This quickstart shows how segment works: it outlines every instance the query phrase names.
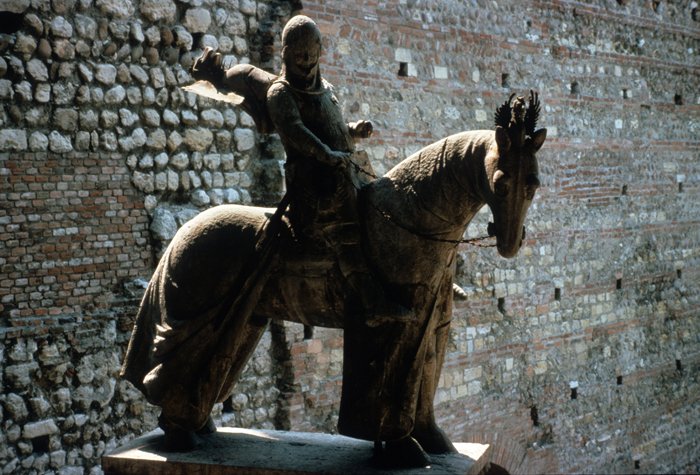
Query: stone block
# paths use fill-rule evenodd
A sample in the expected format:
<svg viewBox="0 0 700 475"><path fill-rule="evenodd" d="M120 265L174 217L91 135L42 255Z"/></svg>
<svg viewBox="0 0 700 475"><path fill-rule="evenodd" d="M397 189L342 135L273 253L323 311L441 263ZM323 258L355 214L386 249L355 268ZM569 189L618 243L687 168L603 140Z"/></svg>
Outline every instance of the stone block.
<svg viewBox="0 0 700 475"><path fill-rule="evenodd" d="M27 149L27 136L25 130L13 129L0 130L0 151L22 151Z"/></svg>
<svg viewBox="0 0 700 475"><path fill-rule="evenodd" d="M49 435L58 433L59 430L55 423L53 419L50 419L41 421L29 423L24 426L22 436L25 439L33 439L37 437Z"/></svg>
<svg viewBox="0 0 700 475"><path fill-rule="evenodd" d="M106 15L112 16L119 19L124 19L132 17L136 11L131 0L96 0L95 5Z"/></svg>
<svg viewBox="0 0 700 475"><path fill-rule="evenodd" d="M175 2L171 0L145 0L140 3L140 13L151 22L156 22L163 20L170 22L174 21L177 10ZM152 39L148 40L153 44L156 44L155 36L146 34ZM160 39L160 33L156 28L158 42Z"/></svg>

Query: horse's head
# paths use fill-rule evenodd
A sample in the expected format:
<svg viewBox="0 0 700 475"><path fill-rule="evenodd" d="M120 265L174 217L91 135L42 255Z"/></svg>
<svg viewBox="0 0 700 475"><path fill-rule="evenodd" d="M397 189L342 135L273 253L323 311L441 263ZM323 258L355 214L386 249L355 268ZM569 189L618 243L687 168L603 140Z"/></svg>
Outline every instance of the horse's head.
<svg viewBox="0 0 700 475"><path fill-rule="evenodd" d="M503 257L508 258L514 257L520 249L525 234L524 219L528 209L540 184L536 154L546 139L546 129L535 130L537 120L539 113L539 102L537 94L531 91L529 106L525 109L525 97L519 97L511 104L514 94L497 110L495 116L496 129L495 134L495 146L486 158L485 166L488 185L484 197L493 214L493 223L488 223L488 235L496 237L498 253Z"/></svg>

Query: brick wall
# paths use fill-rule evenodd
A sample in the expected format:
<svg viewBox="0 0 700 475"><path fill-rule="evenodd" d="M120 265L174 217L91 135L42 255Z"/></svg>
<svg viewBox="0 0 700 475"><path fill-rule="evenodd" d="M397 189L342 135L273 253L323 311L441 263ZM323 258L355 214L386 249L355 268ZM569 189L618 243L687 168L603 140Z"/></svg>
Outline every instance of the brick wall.
<svg viewBox="0 0 700 475"><path fill-rule="evenodd" d="M503 454L495 463L510 470L536 472L697 472L700 459L697 422L700 345L698 338L698 159L700 26L687 2L547 1L501 2L304 2L304 12L317 20L326 37L324 74L335 85L348 120L367 118L374 122L376 132L366 145L377 169L384 171L422 146L461 130L491 128L493 110L513 92L524 94L531 88L540 92L543 109L541 123L550 133L539 155L542 184L527 219L527 239L518 257L506 261L490 250L461 246L457 280L470 297L455 306L448 354L435 403L439 421L453 439L494 443ZM467 231L467 237L484 236L490 213L484 208Z"/></svg>
<svg viewBox="0 0 700 475"><path fill-rule="evenodd" d="M542 185L527 218L528 239L518 257L506 261L487 249L460 247L457 280L470 297L454 309L450 344L435 404L439 421L453 439L494 444L494 462L512 472L696 472L700 470L698 380L700 352L698 313L699 258L698 161L700 25L689 2L601 1L397 1L383 2L307 1L301 11L316 19L326 39L322 73L335 87L347 120L371 119L376 134L362 144L381 173L423 146L457 131L492 127L492 111L513 92L540 91L548 139L539 154ZM0 381L0 468L7 473L99 473L99 455L155 426L156 413L129 384L116 379L144 283L176 229L198 212L221 202L274 203L282 192L279 140L257 136L246 113L183 93L178 87L191 81L186 69L205 44L218 45L231 63L248 61L278 71L280 29L299 4L248 1L188 3L106 0L1 3L0 65ZM341 392L342 332L276 322L265 336L229 401L215 409L219 424L333 432ZM484 235L490 214L484 209L468 229L467 238Z"/></svg>

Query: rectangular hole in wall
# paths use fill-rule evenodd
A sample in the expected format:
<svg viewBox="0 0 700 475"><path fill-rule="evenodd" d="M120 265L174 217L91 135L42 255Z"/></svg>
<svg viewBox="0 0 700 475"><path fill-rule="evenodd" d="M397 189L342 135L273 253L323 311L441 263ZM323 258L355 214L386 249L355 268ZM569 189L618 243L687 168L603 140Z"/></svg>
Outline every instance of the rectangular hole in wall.
<svg viewBox="0 0 700 475"><path fill-rule="evenodd" d="M677 359L675 360L676 364L676 370L682 374L683 372L683 368L682 363L680 359Z"/></svg>
<svg viewBox="0 0 700 475"><path fill-rule="evenodd" d="M580 86L578 82L577 81L573 81L571 84L570 89L571 94L580 94Z"/></svg>
<svg viewBox="0 0 700 475"><path fill-rule="evenodd" d="M625 99L629 99L630 97L629 89L626 89L626 88L622 90L622 98Z"/></svg>
<svg viewBox="0 0 700 475"><path fill-rule="evenodd" d="M627 185L623 185L622 187L621 194L623 196L627 195L628 188Z"/></svg>
<svg viewBox="0 0 700 475"><path fill-rule="evenodd" d="M623 383L623 377L621 376L617 376L617 385L622 385Z"/></svg>
<svg viewBox="0 0 700 475"><path fill-rule="evenodd" d="M403 77L407 77L408 75L408 63L403 62L399 62L399 67L398 76Z"/></svg>
<svg viewBox="0 0 700 475"><path fill-rule="evenodd" d="M622 281L621 279L617 279L616 282L616 289L619 290L621 289L622 285Z"/></svg>
<svg viewBox="0 0 700 475"><path fill-rule="evenodd" d="M678 191L679 193L683 193L683 184L684 183L680 182L678 184Z"/></svg>
<svg viewBox="0 0 700 475"><path fill-rule="evenodd" d="M634 462L634 466L635 470L639 470L640 469L640 465L641 465L639 460L635 460Z"/></svg>
<svg viewBox="0 0 700 475"><path fill-rule="evenodd" d="M313 326L308 325L304 325L304 338L305 340L309 340L313 338L314 329Z"/></svg>
<svg viewBox="0 0 700 475"><path fill-rule="evenodd" d="M509 74L507 73L502 73L501 78L501 86L504 88L510 88L509 78Z"/></svg>
<svg viewBox="0 0 700 475"><path fill-rule="evenodd" d="M498 298L497 303L498 309L501 313L505 314L505 298L501 297L502 298Z"/></svg>
<svg viewBox="0 0 700 475"><path fill-rule="evenodd" d="M49 435L42 435L44 436L39 436L32 439L32 445L34 453L48 453L50 448L50 440Z"/></svg>
<svg viewBox="0 0 700 475"><path fill-rule="evenodd" d="M577 388L571 388L571 399L573 400L577 399Z"/></svg>
<svg viewBox="0 0 700 475"><path fill-rule="evenodd" d="M675 94L674 97L674 101L675 105L683 105L682 95L680 94Z"/></svg>
<svg viewBox="0 0 700 475"><path fill-rule="evenodd" d="M677 271L677 278L682 278L682 271L683 270L679 269Z"/></svg>
<svg viewBox="0 0 700 475"><path fill-rule="evenodd" d="M559 288L555 288L554 295L555 302L556 301L560 301L561 299L561 289Z"/></svg>
<svg viewBox="0 0 700 475"><path fill-rule="evenodd" d="M538 413L537 406L532 406L530 412L531 420L532 420L535 427L539 426Z"/></svg>

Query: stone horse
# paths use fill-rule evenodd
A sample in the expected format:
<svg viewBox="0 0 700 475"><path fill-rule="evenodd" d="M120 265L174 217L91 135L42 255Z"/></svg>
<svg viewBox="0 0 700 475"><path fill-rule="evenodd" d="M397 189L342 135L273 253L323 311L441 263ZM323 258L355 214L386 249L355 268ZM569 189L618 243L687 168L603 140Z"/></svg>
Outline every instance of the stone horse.
<svg viewBox="0 0 700 475"><path fill-rule="evenodd" d="M386 453L394 453L400 465L424 465L430 461L425 454L453 452L454 447L434 419L433 401L447 346L451 318L453 266L456 249L470 221L485 203L494 215L487 232L496 239L497 252L506 259L516 255L524 237L524 218L539 185L536 155L546 137L546 129L535 130L539 111L538 95L532 93L526 110L524 97L511 98L496 110L496 129L466 132L447 137L410 156L383 177L364 186L358 196L367 258L390 297L412 311L416 318L397 321L362 321L348 294L336 261L309 245L295 241L283 215L285 205L276 210L227 204L204 211L180 229L160 261L143 299L121 375L141 390L152 404L161 406L169 422L161 425L167 433L215 430L209 417L213 405L226 399L271 319L282 319L310 325L344 329L345 340L342 396L338 428L340 434L372 441L386 441Z"/></svg>

